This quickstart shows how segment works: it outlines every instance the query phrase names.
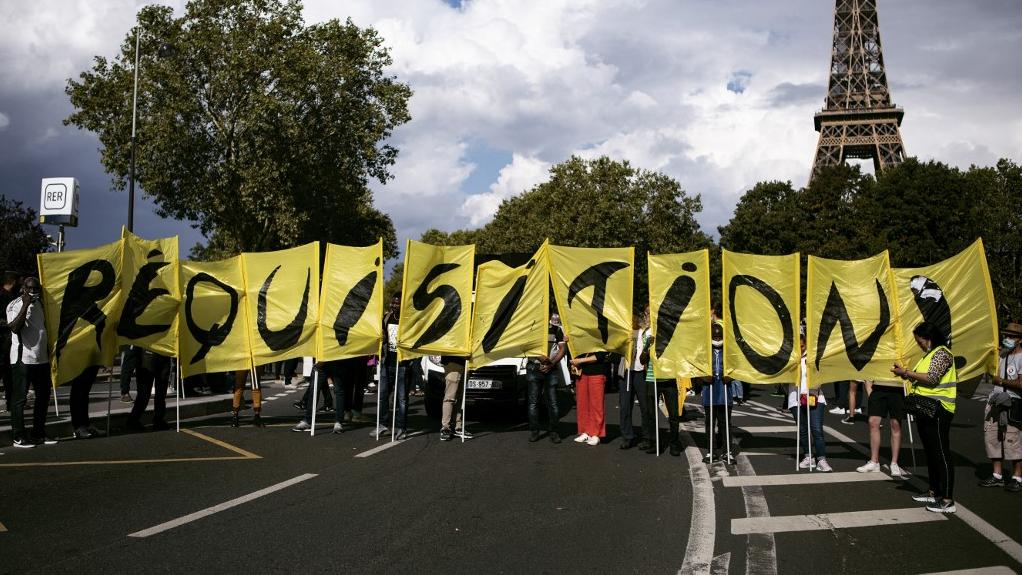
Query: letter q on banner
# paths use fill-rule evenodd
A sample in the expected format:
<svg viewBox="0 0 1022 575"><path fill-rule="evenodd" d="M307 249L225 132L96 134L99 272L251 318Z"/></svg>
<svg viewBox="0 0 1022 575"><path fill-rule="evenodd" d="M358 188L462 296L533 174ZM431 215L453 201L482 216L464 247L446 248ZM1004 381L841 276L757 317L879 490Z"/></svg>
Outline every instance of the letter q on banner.
<svg viewBox="0 0 1022 575"><path fill-rule="evenodd" d="M798 253L781 256L765 256L735 253L723 249L723 284L724 356L725 374L740 381L756 384L796 383L799 379L800 261Z"/></svg>
<svg viewBox="0 0 1022 575"><path fill-rule="evenodd" d="M251 369L252 361L248 322L245 311L246 297L241 255L229 259L212 262L181 261L181 277L184 300L181 308L179 345L181 368L185 377L197 374Z"/></svg>

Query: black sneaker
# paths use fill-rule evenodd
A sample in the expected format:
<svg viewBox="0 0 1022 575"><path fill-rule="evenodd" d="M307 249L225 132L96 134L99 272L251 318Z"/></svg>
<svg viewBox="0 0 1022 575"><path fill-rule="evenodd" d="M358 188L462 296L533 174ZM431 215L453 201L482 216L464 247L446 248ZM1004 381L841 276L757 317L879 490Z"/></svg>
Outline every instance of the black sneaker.
<svg viewBox="0 0 1022 575"><path fill-rule="evenodd" d="M454 434L458 437L466 440L471 439L475 436L466 430L460 428L455 430Z"/></svg>
<svg viewBox="0 0 1022 575"><path fill-rule="evenodd" d="M1022 481L1014 477L1009 481L1005 484L1005 490L1011 492L1022 492Z"/></svg>
<svg viewBox="0 0 1022 575"><path fill-rule="evenodd" d="M529 436L528 441L533 443L538 441L540 439L540 435L538 431L531 431Z"/></svg>
<svg viewBox="0 0 1022 575"><path fill-rule="evenodd" d="M43 436L37 436L32 438L32 441L37 445L53 445L58 443L57 439L44 434Z"/></svg>
<svg viewBox="0 0 1022 575"><path fill-rule="evenodd" d="M13 446L17 448L35 448L35 443L31 441L24 438L15 438L13 441Z"/></svg>
<svg viewBox="0 0 1022 575"><path fill-rule="evenodd" d="M554 431L552 431L549 435L551 442L555 444L560 444L562 440L558 432Z"/></svg>
<svg viewBox="0 0 1022 575"><path fill-rule="evenodd" d="M840 420L842 424L844 424L851 425L855 423L855 419L854 415L850 415Z"/></svg>
<svg viewBox="0 0 1022 575"><path fill-rule="evenodd" d="M1005 482L1003 478L999 478L991 476L978 482L978 485L982 487L1005 487Z"/></svg>
<svg viewBox="0 0 1022 575"><path fill-rule="evenodd" d="M252 424L254 427L263 428L265 427L265 422L264 424L259 413L255 413L252 420Z"/></svg>
<svg viewBox="0 0 1022 575"><path fill-rule="evenodd" d="M160 431L170 430L170 426L165 420L159 419L161 420L154 420L152 424L153 430Z"/></svg>
<svg viewBox="0 0 1022 575"><path fill-rule="evenodd" d="M450 429L442 429L440 433L440 441L449 441L454 437Z"/></svg>
<svg viewBox="0 0 1022 575"><path fill-rule="evenodd" d="M231 421L230 426L236 428L240 426L239 416L237 411L231 413Z"/></svg>
<svg viewBox="0 0 1022 575"><path fill-rule="evenodd" d="M669 451L671 456L675 456L676 457L681 455L681 446L676 443L671 443L669 447Z"/></svg>
<svg viewBox="0 0 1022 575"><path fill-rule="evenodd" d="M635 446L635 439L623 439L619 446L619 449L626 450L630 449Z"/></svg>

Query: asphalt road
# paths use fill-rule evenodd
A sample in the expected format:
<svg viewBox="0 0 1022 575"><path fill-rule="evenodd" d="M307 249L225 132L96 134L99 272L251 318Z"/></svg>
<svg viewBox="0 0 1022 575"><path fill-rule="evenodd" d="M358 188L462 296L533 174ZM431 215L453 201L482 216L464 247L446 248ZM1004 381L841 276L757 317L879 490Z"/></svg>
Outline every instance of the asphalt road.
<svg viewBox="0 0 1022 575"><path fill-rule="evenodd" d="M794 471L794 433L790 419L774 410L779 400L760 390L752 403L736 409L734 440L741 444L738 466L691 464L704 440L699 423L685 425L690 452L677 457L618 450L617 394L607 394L608 440L597 448L573 443L574 410L561 420L565 443L527 442L527 426L518 418L469 408L470 441L439 442L438 426L413 402L409 426L424 432L402 442L374 441L367 425L340 435L329 434L330 414L315 437L289 431L298 414L289 404L298 396L276 386L264 394L279 395L263 409L270 428L228 428L226 415L184 421L186 431L133 434L19 450L4 447L0 470L0 573L213 572L217 573L336 572L626 573L733 572L927 573L1001 566L1017 572L1022 565L975 526L983 523L1001 532L1002 546L1015 550L1022 539L1022 495L976 487L977 478L989 472L979 433L980 400L963 400L952 437L958 480L956 500L971 513L947 517L924 513L909 497L925 484L918 477L904 483L888 480L793 484L826 474ZM851 472L865 460L866 424L840 425L838 416L828 415L828 456L836 472ZM733 485L734 481L773 482L780 485ZM900 461L911 469L912 456L906 448ZM917 448L918 474L925 475L922 453Z"/></svg>

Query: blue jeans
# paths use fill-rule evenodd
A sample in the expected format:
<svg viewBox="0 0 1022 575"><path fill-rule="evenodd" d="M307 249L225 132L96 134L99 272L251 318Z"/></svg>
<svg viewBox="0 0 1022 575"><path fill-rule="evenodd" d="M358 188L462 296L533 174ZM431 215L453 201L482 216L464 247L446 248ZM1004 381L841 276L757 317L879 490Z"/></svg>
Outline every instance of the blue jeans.
<svg viewBox="0 0 1022 575"><path fill-rule="evenodd" d="M812 454L814 458L826 457L826 444L823 429L823 418L826 405L818 403L816 406L809 408L809 417L806 416L805 406L793 407L788 410L799 423L800 446L803 453L797 455L800 460L803 455L808 455L807 449L809 440L809 433L811 429L812 443ZM800 419L796 409L802 409L801 419Z"/></svg>
<svg viewBox="0 0 1022 575"><path fill-rule="evenodd" d="M619 421L622 438L627 441L632 441L637 438L632 418L634 402L638 397L641 422L648 419L647 412L645 371L630 370L630 380L619 386ZM641 425L638 439L643 437Z"/></svg>
<svg viewBox="0 0 1022 575"><path fill-rule="evenodd" d="M556 392L557 381L556 366L547 373L542 373L540 363L529 361L527 365L526 377L528 384L528 414L530 431L539 432L539 405L540 396L544 395L547 408L548 420L548 427L549 431L555 431L559 420L559 412L557 403Z"/></svg>
<svg viewBox="0 0 1022 575"><path fill-rule="evenodd" d="M392 408L391 399L391 393L395 388L397 393L397 400L396 429L407 429L407 422L408 402L410 387L407 381L412 372L410 365L414 360L408 360L396 363L396 353L394 362L390 361L390 357L381 365L379 398L378 409L381 415L381 424L385 426L390 421L390 417L384 417L384 413L390 413Z"/></svg>

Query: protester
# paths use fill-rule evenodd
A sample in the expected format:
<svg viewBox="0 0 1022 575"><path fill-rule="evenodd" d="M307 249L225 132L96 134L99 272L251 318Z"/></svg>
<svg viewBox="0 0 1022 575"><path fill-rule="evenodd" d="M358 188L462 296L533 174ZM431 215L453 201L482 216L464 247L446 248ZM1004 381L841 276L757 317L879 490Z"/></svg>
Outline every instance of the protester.
<svg viewBox="0 0 1022 575"><path fill-rule="evenodd" d="M392 296L389 307L383 318L383 346L384 354L381 365L377 408L380 419L380 425L369 433L371 437L380 437L391 433L385 422L390 420L391 393L395 394L396 424L396 439L402 439L406 435L408 404L410 389L409 380L412 375L412 364L414 360L397 361L398 333L400 318L401 291Z"/></svg>
<svg viewBox="0 0 1022 575"><path fill-rule="evenodd" d="M917 415L916 419L928 466L929 484L929 493L913 496L915 501L927 503L927 510L940 513L955 513L956 509L953 498L954 470L949 442L951 423L955 410L957 374L953 356L947 345L948 337L935 324L923 321L912 330L915 342L925 353L911 371L895 363L891 371L896 375L909 381L912 385L911 392L924 398L938 401L935 416Z"/></svg>
<svg viewBox="0 0 1022 575"><path fill-rule="evenodd" d="M130 353L136 357L132 360L136 368L137 393L132 409L126 421L126 428L133 431L140 431L145 429L140 419L148 407L151 394L155 385L154 408L152 426L153 430L165 430L170 428L166 420L166 396L170 378L171 366L171 358L134 346Z"/></svg>
<svg viewBox="0 0 1022 575"><path fill-rule="evenodd" d="M705 432L708 441L707 456L711 461L727 458L727 463L732 463L728 442L730 437L729 426L733 400L742 396L743 390L741 384L724 375L723 368L723 330L721 325L714 323L711 328L712 362L712 377L698 378L702 384L702 404L704 408ZM711 451L709 443L715 448Z"/></svg>
<svg viewBox="0 0 1022 575"><path fill-rule="evenodd" d="M808 389L805 335L800 335L801 363L800 386L787 385L788 394L787 401L788 410L798 423L799 443L803 453L796 453L796 459L802 457L798 466L801 470L813 467L813 458L817 470L824 472L832 471L826 456L826 443L823 430L823 419L826 403L825 395L818 388Z"/></svg>
<svg viewBox="0 0 1022 575"><path fill-rule="evenodd" d="M132 399L130 395L130 384L132 379L135 375L137 363L141 356L141 349L131 345L121 346L120 385L121 403L132 403ZM138 384L136 380L136 388L139 389Z"/></svg>
<svg viewBox="0 0 1022 575"><path fill-rule="evenodd" d="M0 286L0 384L4 389L4 408L0 412L11 410L13 386L12 369L10 358L10 352L12 337L8 323L6 313L7 306L18 297L20 277L16 272L5 271L3 275L3 282Z"/></svg>
<svg viewBox="0 0 1022 575"><path fill-rule="evenodd" d="M620 449L626 450L638 444L641 450L649 449L649 442L642 430L641 424L637 434L633 422L633 406L638 398L641 421L645 422L647 418L646 385L645 381L647 362L643 360L644 353L647 349L650 341L649 311L648 306L636 320L633 333L632 359L629 363L625 386L619 387L619 420L622 439Z"/></svg>
<svg viewBox="0 0 1022 575"><path fill-rule="evenodd" d="M577 384L576 398L577 410L577 427L579 434L574 441L592 446L599 445L601 438L606 436L604 406L604 394L606 381L607 353L602 352L584 354L571 360L571 364L580 372Z"/></svg>
<svg viewBox="0 0 1022 575"><path fill-rule="evenodd" d="M319 393L322 397L322 402L319 407L326 412L334 411L334 400L331 394L329 383L324 375L325 372L321 372L317 388ZM301 399L292 404L301 411L311 410L311 404L313 387L311 379ZM301 361L302 357L297 359ZM284 385L290 385L289 382Z"/></svg>
<svg viewBox="0 0 1022 575"><path fill-rule="evenodd" d="M44 310L41 300L42 291L38 278L30 277L23 282L20 297L13 299L6 307L5 317L12 336L9 354L13 383L11 410L11 421L14 447L30 448L38 444L53 444L57 441L46 434L45 425L51 388ZM24 411L29 385L35 390L35 401L33 411L33 425L31 437L26 436L24 424Z"/></svg>
<svg viewBox="0 0 1022 575"><path fill-rule="evenodd" d="M680 422L679 411L680 405L678 383L677 379L655 379L655 360L651 360L648 349L644 353L643 361L647 364L645 383L645 396L641 399L646 405L645 411L648 416L643 420L644 436L649 438L645 452L651 454L658 454L656 442L659 434L656 418L656 411L661 397L662 397L668 421L668 442L669 450L672 456L680 456L681 452L679 429Z"/></svg>
<svg viewBox="0 0 1022 575"><path fill-rule="evenodd" d="M904 388L899 385L893 386L867 381L864 386L867 391L867 409L870 438L870 461L856 469L859 473L880 472L879 454L881 441L881 422L884 417L888 418L890 429L890 437L891 459L890 468L891 476L897 478L904 477L904 473L898 464L898 460L901 442L901 423L905 417L904 404Z"/></svg>
<svg viewBox="0 0 1022 575"><path fill-rule="evenodd" d="M995 385L989 397L985 408L983 429L986 452L991 461L993 469L991 476L981 481L979 485L985 487L1002 487L1011 492L1022 492L1022 432L1018 423L1013 423L1009 418L1009 411L1022 402L1022 325L1011 322L1002 331L1002 344L997 371L993 379ZM1010 480L1004 480L1004 461L1013 461L1013 472Z"/></svg>
<svg viewBox="0 0 1022 575"><path fill-rule="evenodd" d="M465 357L447 356L441 356L441 362L445 371L445 388L442 405L440 441L450 441L455 435L464 439L469 439L473 436L464 429L461 388L466 370L466 361ZM454 419L454 432L450 425Z"/></svg>
<svg viewBox="0 0 1022 575"><path fill-rule="evenodd" d="M563 331L559 326L548 323L547 354L528 359L526 369L526 377L528 384L528 414L530 429L529 442L536 442L540 439L539 404L541 395L545 399L548 421L548 434L552 443L561 443L561 438L558 431L559 411L557 400L557 371L559 364L565 353L565 340Z"/></svg>
<svg viewBox="0 0 1022 575"><path fill-rule="evenodd" d="M246 382L251 370L238 370L235 373L232 403L231 420L231 427L240 427L239 412L243 406L244 392ZM262 401L260 384L257 377L252 383L252 404L253 414L252 425L256 427L266 427L261 418L261 411Z"/></svg>

